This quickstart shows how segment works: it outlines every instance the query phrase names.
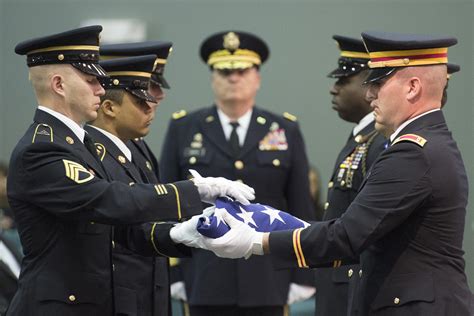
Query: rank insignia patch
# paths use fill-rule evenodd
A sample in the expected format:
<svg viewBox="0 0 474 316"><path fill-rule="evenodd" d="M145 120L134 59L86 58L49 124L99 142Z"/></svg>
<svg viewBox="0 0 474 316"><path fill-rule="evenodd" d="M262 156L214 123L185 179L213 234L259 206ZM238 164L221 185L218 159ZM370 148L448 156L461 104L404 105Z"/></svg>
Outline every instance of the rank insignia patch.
<svg viewBox="0 0 474 316"><path fill-rule="evenodd" d="M421 147L423 147L427 141L426 139L422 137L415 134L406 134L399 137L393 141L392 145L402 141L409 141L414 143L420 146Z"/></svg>
<svg viewBox="0 0 474 316"><path fill-rule="evenodd" d="M79 184L85 183L91 180L94 176L90 171L80 164L76 162L64 159L63 158L63 162L65 167L66 176L75 182Z"/></svg>
<svg viewBox="0 0 474 316"><path fill-rule="evenodd" d="M288 145L286 137L285 130L281 128L278 129L274 130L273 130L268 133L260 142L259 145L259 149L262 151L285 150L289 149L288 148Z"/></svg>

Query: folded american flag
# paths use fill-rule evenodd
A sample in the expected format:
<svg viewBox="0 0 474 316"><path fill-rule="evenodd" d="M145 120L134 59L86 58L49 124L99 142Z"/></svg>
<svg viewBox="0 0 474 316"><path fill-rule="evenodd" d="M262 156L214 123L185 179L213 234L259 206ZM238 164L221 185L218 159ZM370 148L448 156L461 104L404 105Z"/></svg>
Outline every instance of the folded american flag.
<svg viewBox="0 0 474 316"><path fill-rule="evenodd" d="M224 209L235 218L247 224L259 232L267 232L299 228L309 226L309 223L299 219L290 214L276 209L267 205L255 203L244 205L238 202L224 197L216 199L215 209ZM206 217L200 218L197 227L198 232L207 237L212 238L217 238L222 236L230 230L229 226L225 223L221 217L216 214Z"/></svg>

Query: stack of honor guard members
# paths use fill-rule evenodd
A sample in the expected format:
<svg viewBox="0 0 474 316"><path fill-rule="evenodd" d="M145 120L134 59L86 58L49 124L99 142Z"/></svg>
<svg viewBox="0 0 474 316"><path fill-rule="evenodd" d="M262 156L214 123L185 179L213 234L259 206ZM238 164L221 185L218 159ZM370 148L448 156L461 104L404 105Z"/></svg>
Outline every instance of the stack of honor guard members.
<svg viewBox="0 0 474 316"><path fill-rule="evenodd" d="M154 110L156 99L148 92L149 82L156 59L156 55L128 57L99 62L110 76L101 81L107 93L101 97L101 106L98 111L98 117L86 129L96 142L96 147L103 165L113 180L129 184L140 183L150 183L147 176L139 171L139 167L132 163L135 159L133 152L125 145L129 140L147 135L154 116ZM170 315L168 269L168 258L158 257L146 257L135 253L118 243L114 243L113 255L114 271L115 313L121 315ZM174 249L173 242L163 243L156 245L158 251L154 255L167 256L181 256L189 253L184 249ZM166 191L165 185L157 185L163 195Z"/></svg>
<svg viewBox="0 0 474 316"><path fill-rule="evenodd" d="M101 60L107 60L122 57L127 57L153 54L157 56L148 89L150 94L156 98L155 111L161 101L165 96L163 89L167 89L171 88L164 76L165 65L172 50L172 43L167 41L149 41L144 42L102 45L100 48ZM134 163L138 166L140 170L150 182L158 183L159 179L159 171L158 162L153 152L143 138L139 137L131 140L126 144L131 150L135 160Z"/></svg>
<svg viewBox="0 0 474 316"><path fill-rule="evenodd" d="M362 40L338 35L333 36L340 50L340 57L338 61L338 67L327 76L337 80L331 90L333 109L337 111L340 118L345 121L357 124L353 129L345 145L337 157L331 178L328 184L328 196L324 207L325 211L323 220L330 220L341 217L356 196L360 186L370 167L384 147L385 138L375 131L373 112L369 102L365 98L368 86L363 84L369 72L368 62L369 57ZM358 280L363 273L357 264L340 266L341 261L334 261L332 268L321 268L316 270L316 315L347 315L348 306L351 306L354 297L352 293L357 286ZM358 258L354 258L354 262L358 262Z"/></svg>
<svg viewBox="0 0 474 316"><path fill-rule="evenodd" d="M283 210L289 210L292 214L307 220L314 217L308 182L308 165L304 143L295 116L289 114L277 115L255 106L255 97L260 86L259 68L268 58L269 50L265 42L253 34L236 31L224 31L210 36L202 43L200 53L202 60L210 67L215 98L215 104L188 114L184 111L176 112L171 120L165 140L160 161L160 173L164 181L186 179L189 167L195 169L205 176L221 176L242 181L256 189L256 201ZM286 307L289 290L295 271L275 271L269 258L255 257L248 260L230 260L219 258L207 251L195 250L191 259L182 259L181 263L191 315L283 315ZM311 271L300 271L308 285L314 286L314 276Z"/></svg>
<svg viewBox="0 0 474 316"><path fill-rule="evenodd" d="M247 225L236 221L227 212L222 214L231 229L224 238L203 240L204 247L222 256L235 258L252 254L269 253L276 267L313 267L338 260L343 264L358 256L363 271L358 290L360 297L357 315L424 316L472 316L472 295L467 283L462 245L468 195L468 180L460 152L447 126L441 107L441 100L447 77L448 47L457 43L456 38L445 36L400 34L375 32L366 32L361 34L369 53L371 70L366 82L370 85L367 94L375 113L376 128L395 131L390 135L390 146L379 155L364 179L359 192L342 217L328 221L316 222L304 229L266 233L258 233ZM260 238L262 247L258 247Z"/></svg>
<svg viewBox="0 0 474 316"><path fill-rule="evenodd" d="M39 104L33 122L15 148L11 156L8 191L9 202L16 219L25 256L22 262L18 289L6 315L113 315L113 266L111 258L113 235L112 225L174 220L200 214L202 209L201 199L208 201L223 194L229 194L240 199L244 195L251 199L251 190L229 180L204 178L199 181L184 181L160 186L137 183L131 186L117 181L108 182L109 177L101 163L91 138L82 127L86 122L94 120L104 91L97 78L107 76L99 64L99 36L102 26L89 26L18 43L15 49L17 54L27 55L30 78ZM169 226L159 226L144 241L140 240L141 247L153 250L155 244L168 243L171 235ZM176 236L189 234L180 225L172 228Z"/></svg>

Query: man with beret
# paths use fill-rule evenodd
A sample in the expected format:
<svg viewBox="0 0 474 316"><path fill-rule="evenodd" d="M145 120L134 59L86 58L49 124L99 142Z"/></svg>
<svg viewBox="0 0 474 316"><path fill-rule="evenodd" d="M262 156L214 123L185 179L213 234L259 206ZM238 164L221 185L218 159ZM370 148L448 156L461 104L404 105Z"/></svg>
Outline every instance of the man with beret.
<svg viewBox="0 0 474 316"><path fill-rule="evenodd" d="M255 106L255 98L260 86L259 68L267 59L269 51L265 42L253 34L237 31L226 31L211 35L201 45L201 58L210 67L215 104L187 115L185 111L176 112L171 120L162 150L160 172L163 181L175 181L187 178L187 169L192 168L207 176L220 176L241 181L256 189L256 201L284 210L292 210L292 214L306 220L313 218L314 214L309 193L308 174L308 165L303 139L295 117L288 113L280 116ZM207 251L195 250L191 259L181 260L190 312L191 316L210 315L284 315L291 282L295 281L294 271L275 271L270 258L255 257L248 260L229 260L219 258ZM305 273L309 296L314 293L312 272ZM293 289L303 289L293 284Z"/></svg>
<svg viewBox="0 0 474 316"><path fill-rule="evenodd" d="M395 131L390 136L390 146L382 152L369 170L358 194L341 218L315 223L304 229L267 233L258 233L248 226L232 220L228 213L223 212L223 218L232 229L220 239L204 239L205 247L222 256L232 258L257 254L269 253L278 267L316 267L338 260L342 265L360 255L362 274L358 290L360 294L358 315L423 316L451 315L464 316L472 315L471 294L467 284L462 246L468 191L466 171L459 151L440 109L443 90L447 79L447 52L449 47L457 43L455 38L442 36L365 32L362 37L369 54L371 71L366 81L369 86L367 96L374 111L376 126Z"/></svg>
<svg viewBox="0 0 474 316"><path fill-rule="evenodd" d="M133 139L138 139L147 135L155 113L157 99L149 93L149 83L157 56L153 55L111 59L99 63L111 77L100 79L105 89L105 95L101 97L101 105L96 119L84 129L95 139L97 151L104 167L112 179L126 183L159 183L155 180L151 180L139 166L134 164L138 151L133 152L126 144ZM119 244L115 244L112 253L112 259L115 267L114 274L114 281L115 311L117 315L170 315L169 281L168 276L168 256L178 256L189 255L182 249L163 249L159 251L164 255L148 257L137 254ZM174 246L158 244L158 247L167 246Z"/></svg>
<svg viewBox="0 0 474 316"><path fill-rule="evenodd" d="M107 60L122 57L127 57L153 54L157 56L150 81L148 91L156 99L153 108L156 111L160 103L166 96L163 89L170 89L170 85L164 76L164 72L167 60L172 50L172 43L167 41L148 41L146 42L101 45L100 50L101 60ZM155 183L159 183L159 171L158 162L153 152L142 136L128 141L127 145L130 149L134 158L134 162L139 168L149 182Z"/></svg>
<svg viewBox="0 0 474 316"><path fill-rule="evenodd" d="M337 79L331 90L333 109L337 111L340 118L345 121L357 124L352 130L346 144L337 157L331 178L328 184L328 193L323 220L331 220L341 217L356 196L361 184L372 164L384 148L385 138L375 130L374 117L370 103L365 97L368 86L363 84L368 75L369 69L368 65L369 57L362 40L334 34L333 38L336 42L340 51L340 57L338 61L338 67L330 73L328 77ZM316 315L343 315L347 315L348 306L352 306L353 295L348 291L357 287L358 279L362 276L362 271L357 264L357 257L354 265L341 266L336 263L328 268L316 269Z"/></svg>
<svg viewBox="0 0 474 316"><path fill-rule="evenodd" d="M131 185L112 181L102 166L91 138L82 127L87 121L95 120L104 90L97 79L108 76L98 63L100 26L89 26L18 43L15 49L17 54L26 55L30 78L39 104L33 123L16 146L12 154L8 179L8 198L16 219L25 256L22 261L18 290L6 315L113 315L113 268L111 257L114 236L110 224L136 224L153 221L178 220L200 213L202 208L201 199L209 201L223 194L229 194L245 201L245 196L252 198L251 189L224 179L200 179L196 182L186 181L162 185L142 184ZM171 244L171 232L180 237L187 234L182 225L174 227L162 225L151 231L142 247L158 252L157 244Z"/></svg>

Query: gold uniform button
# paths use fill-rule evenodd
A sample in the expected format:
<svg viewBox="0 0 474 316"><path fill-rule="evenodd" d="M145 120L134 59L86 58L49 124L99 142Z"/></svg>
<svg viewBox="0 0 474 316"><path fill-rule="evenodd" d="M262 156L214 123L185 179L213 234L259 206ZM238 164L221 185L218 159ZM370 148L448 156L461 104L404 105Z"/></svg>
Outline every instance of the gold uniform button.
<svg viewBox="0 0 474 316"><path fill-rule="evenodd" d="M76 299L77 298L73 295L71 295L68 297L69 301L74 302Z"/></svg>
<svg viewBox="0 0 474 316"><path fill-rule="evenodd" d="M274 166L278 167L279 165L280 167L280 160L278 159L274 159L272 162Z"/></svg>
<svg viewBox="0 0 474 316"><path fill-rule="evenodd" d="M326 202L324 205L324 210L327 210L329 206L329 202Z"/></svg>
<svg viewBox="0 0 474 316"><path fill-rule="evenodd" d="M126 162L126 158L124 156L120 155L119 154L118 159L121 164L125 164Z"/></svg>
<svg viewBox="0 0 474 316"><path fill-rule="evenodd" d="M394 304L398 305L400 303L400 299L397 297L395 297L394 300Z"/></svg>
<svg viewBox="0 0 474 316"><path fill-rule="evenodd" d="M362 277L363 272L361 268L359 271L359 277Z"/></svg>
<svg viewBox="0 0 474 316"><path fill-rule="evenodd" d="M340 184L342 185L340 186L344 186L346 184L345 180L341 180Z"/></svg>
<svg viewBox="0 0 474 316"><path fill-rule="evenodd" d="M68 136L66 138L66 142L71 145L74 144L74 139L72 137Z"/></svg>
<svg viewBox="0 0 474 316"><path fill-rule="evenodd" d="M118 79L114 79L113 81L113 85L117 86L118 84L119 86L120 81Z"/></svg>
<svg viewBox="0 0 474 316"><path fill-rule="evenodd" d="M353 274L354 270L353 272L353 269L349 269L348 272L348 277L351 278Z"/></svg>
<svg viewBox="0 0 474 316"><path fill-rule="evenodd" d="M193 156L194 157L190 157L189 159L189 163L191 164L195 164L197 162L197 158Z"/></svg>
<svg viewBox="0 0 474 316"><path fill-rule="evenodd" d="M59 61L60 59L60 61L64 60L65 56L63 54L59 54L57 57Z"/></svg>
<svg viewBox="0 0 474 316"><path fill-rule="evenodd" d="M354 140L358 143L360 143L361 142L363 137L361 136L363 135L357 135Z"/></svg>
<svg viewBox="0 0 474 316"><path fill-rule="evenodd" d="M332 181L331 180L328 184L328 188L332 188L334 186L334 182Z"/></svg>
<svg viewBox="0 0 474 316"><path fill-rule="evenodd" d="M236 169L240 170L244 168L244 163L240 160L236 160L238 161L235 161L234 165Z"/></svg>

